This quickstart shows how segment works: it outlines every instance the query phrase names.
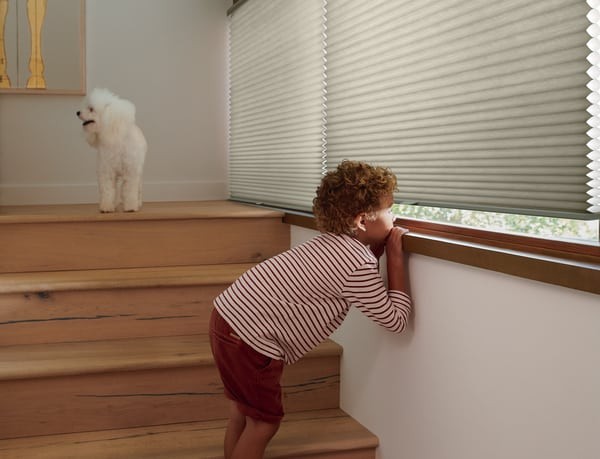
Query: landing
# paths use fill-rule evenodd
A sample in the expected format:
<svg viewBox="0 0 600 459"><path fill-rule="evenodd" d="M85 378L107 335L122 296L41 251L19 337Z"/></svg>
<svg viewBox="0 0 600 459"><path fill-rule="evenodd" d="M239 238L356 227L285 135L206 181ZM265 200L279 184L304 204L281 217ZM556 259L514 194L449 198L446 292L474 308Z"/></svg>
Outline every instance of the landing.
<svg viewBox="0 0 600 459"><path fill-rule="evenodd" d="M44 205L10 206L0 206L0 223L52 222L85 221L164 220L168 219L203 218L252 218L279 217L284 216L281 212L226 200L217 201L150 202L144 204L140 212L114 213L100 213L96 204Z"/></svg>

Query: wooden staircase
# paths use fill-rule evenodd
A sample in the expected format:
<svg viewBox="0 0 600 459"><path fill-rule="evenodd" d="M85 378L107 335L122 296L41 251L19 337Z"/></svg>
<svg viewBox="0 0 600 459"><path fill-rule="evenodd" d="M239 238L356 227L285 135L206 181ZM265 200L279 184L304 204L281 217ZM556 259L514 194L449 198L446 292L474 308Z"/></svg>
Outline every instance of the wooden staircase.
<svg viewBox="0 0 600 459"><path fill-rule="evenodd" d="M0 444L0 459L220 458L227 407L206 335L213 298L253 264L289 248L289 229L281 220L281 213L224 201L148 204L139 213L99 214L93 205L0 207ZM374 459L378 439L339 408L339 379L340 347L329 340L297 363L286 368L283 381L286 418L265 457L308 459Z"/></svg>

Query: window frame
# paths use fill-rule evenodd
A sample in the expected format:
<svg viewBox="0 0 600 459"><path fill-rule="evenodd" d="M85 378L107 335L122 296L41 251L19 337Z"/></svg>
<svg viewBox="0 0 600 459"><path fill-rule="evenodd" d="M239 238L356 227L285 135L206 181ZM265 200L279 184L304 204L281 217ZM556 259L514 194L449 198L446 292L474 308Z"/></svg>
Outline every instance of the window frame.
<svg viewBox="0 0 600 459"><path fill-rule="evenodd" d="M591 293L600 294L600 242L576 243L532 237L494 231L462 227L414 219L398 218L394 224L409 229L404 245L408 253L419 254L484 269ZM287 224L317 230L313 214L285 213L283 220Z"/></svg>

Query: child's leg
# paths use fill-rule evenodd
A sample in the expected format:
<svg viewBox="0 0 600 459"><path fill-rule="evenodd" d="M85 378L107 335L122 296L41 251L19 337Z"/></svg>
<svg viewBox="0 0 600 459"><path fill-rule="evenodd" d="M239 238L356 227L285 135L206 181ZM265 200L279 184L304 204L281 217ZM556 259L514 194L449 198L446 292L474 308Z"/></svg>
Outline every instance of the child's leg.
<svg viewBox="0 0 600 459"><path fill-rule="evenodd" d="M224 440L224 459L231 459L235 447L246 425L246 416L242 413L239 410L236 402L230 400L229 417Z"/></svg>
<svg viewBox="0 0 600 459"><path fill-rule="evenodd" d="M269 423L251 418L247 416L246 426L238 440L232 455L230 459L262 459L266 448L269 442L273 437L279 428L280 423Z"/></svg>

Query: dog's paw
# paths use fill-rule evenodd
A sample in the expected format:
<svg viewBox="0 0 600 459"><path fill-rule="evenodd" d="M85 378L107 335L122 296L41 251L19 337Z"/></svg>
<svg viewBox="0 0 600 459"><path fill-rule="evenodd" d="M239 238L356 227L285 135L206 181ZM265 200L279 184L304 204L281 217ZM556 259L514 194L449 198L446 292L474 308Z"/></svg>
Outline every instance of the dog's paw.
<svg viewBox="0 0 600 459"><path fill-rule="evenodd" d="M134 212L139 211L141 207L141 203L137 199L129 197L125 197L123 204L123 211L126 212Z"/></svg>
<svg viewBox="0 0 600 459"><path fill-rule="evenodd" d="M100 210L101 213L112 213L116 211L115 207L113 206L100 206L99 210Z"/></svg>

